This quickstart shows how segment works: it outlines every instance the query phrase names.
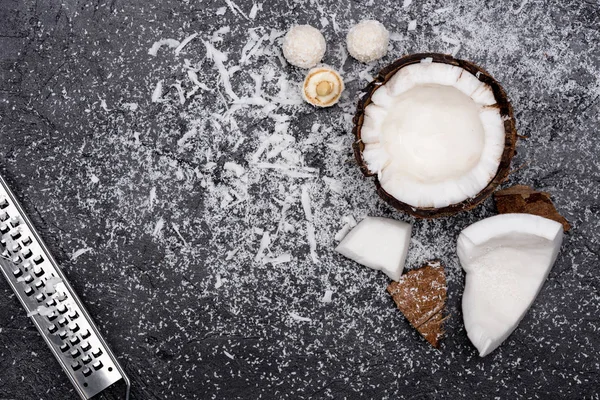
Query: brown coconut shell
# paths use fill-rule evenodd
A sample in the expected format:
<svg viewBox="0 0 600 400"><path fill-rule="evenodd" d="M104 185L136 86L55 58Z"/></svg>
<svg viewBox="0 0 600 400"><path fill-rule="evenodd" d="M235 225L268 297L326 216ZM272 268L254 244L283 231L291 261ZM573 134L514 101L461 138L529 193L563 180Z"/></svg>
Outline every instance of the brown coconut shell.
<svg viewBox="0 0 600 400"><path fill-rule="evenodd" d="M402 57L380 71L376 78L364 89L365 95L358 101L357 110L353 119L353 133L356 139L353 145L354 152L356 160L365 176L375 176L375 182L379 196L396 209L419 218L435 218L447 216L472 209L481 203L491 195L501 183L505 181L510 171L510 163L516 152L517 133L512 107L503 88L487 71L473 63L455 58L449 55L434 53L420 53ZM375 173L369 171L363 158L364 143L360 140L365 108L372 102L372 96L378 88L387 83L396 72L406 66L420 62L425 58L432 58L433 62L449 64L463 68L474 75L481 81L489 85L492 90L496 100L496 104L488 107L497 107L504 122L505 136L505 142L504 151L496 174L486 187L475 196L458 203L441 208L427 207L415 207L400 201L385 191L382 187Z"/></svg>
<svg viewBox="0 0 600 400"><path fill-rule="evenodd" d="M447 284L443 264L438 260L434 260L425 263L422 267L409 271L400 278L398 282L393 281L388 285L387 290L392 297L398 308L402 312L413 327L433 346L437 348L444 333L443 325L446 319L444 315L447 296Z"/></svg>

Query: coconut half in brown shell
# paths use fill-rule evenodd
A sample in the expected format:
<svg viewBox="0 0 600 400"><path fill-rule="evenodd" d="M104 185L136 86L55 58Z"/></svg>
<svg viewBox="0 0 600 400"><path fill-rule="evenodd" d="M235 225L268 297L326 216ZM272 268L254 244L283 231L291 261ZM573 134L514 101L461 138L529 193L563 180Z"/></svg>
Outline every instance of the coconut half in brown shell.
<svg viewBox="0 0 600 400"><path fill-rule="evenodd" d="M388 203L397 209L419 218L438 218L474 208L490 196L509 174L511 161L515 153L517 136L513 111L505 92L498 82L478 65L448 55L433 53L422 53L402 57L382 70L365 89L365 95L359 100L356 113L353 119L355 140L353 146L356 159L365 176L374 176L378 194Z"/></svg>

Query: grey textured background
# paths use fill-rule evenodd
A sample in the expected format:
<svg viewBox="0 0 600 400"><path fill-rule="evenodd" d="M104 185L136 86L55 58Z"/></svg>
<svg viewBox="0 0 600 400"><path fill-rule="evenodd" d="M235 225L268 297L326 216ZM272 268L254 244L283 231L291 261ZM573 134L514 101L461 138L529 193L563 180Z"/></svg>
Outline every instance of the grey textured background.
<svg viewBox="0 0 600 400"><path fill-rule="evenodd" d="M0 6L0 171L12 187L133 380L133 399L341 398L535 398L598 399L600 371L600 132L600 3L596 1L414 1L404 9L402 1L264 1L254 21L244 17L222 1L1 1ZM365 18L377 18L394 33L388 56L366 69L371 74L401 55L423 51L452 52L448 38L461 42L458 56L479 63L502 83L514 105L519 133L530 138L520 142L511 180L551 192L559 209L574 226L536 303L510 338L492 355L480 360L467 338L459 315L463 278L453 247L457 234L466 225L495 212L491 200L470 213L436 221L415 221L409 269L430 257L441 257L447 265L449 289L447 336L440 351L429 348L398 312L385 292L387 278L349 262L333 252L335 234L344 215L379 215L412 220L389 209L374 193L373 184L363 178L351 159L350 119L360 88L365 86L365 66L343 56L343 38L351 24ZM293 23L309 23L323 30L329 45L325 61L342 70L348 87L340 106L318 112L306 105L281 106L276 113L290 116L288 133L294 137L304 166L318 168L319 177L331 176L343 183L343 194L330 193L320 179L301 180L253 168L248 161L265 134L274 130L276 122L251 108L236 112L236 125L214 122L227 108L212 62L205 60L198 75L210 90L200 92L180 105L171 83L187 82L182 58L196 62L206 57L203 42L224 25L232 30L213 46L230 54L225 66L237 65L251 27L268 34L272 27L283 32ZM0 281L0 399L75 399L72 387L6 284ZM309 187L313 202L319 264L309 258L301 205L296 197L286 217L297 230L271 244L272 253L292 252L293 262L274 267L252 261L260 240L253 227L275 231L282 207L271 198L296 192L302 182ZM258 55L231 78L234 92L250 93L254 84L248 73L270 65L293 82L301 81L304 72L279 63L276 38L269 51ZM199 35L177 59L163 47L156 58L147 54L151 44L162 38L182 39L196 31ZM245 187L247 199L222 211L223 189ZM235 161L248 171L245 183L221 170L225 161ZM165 83L165 103L149 102L158 80ZM335 290L332 304L319 301L326 288ZM241 12L248 15L253 2L237 0ZM312 319L308 323L290 319L290 311ZM407 32L408 21L417 20L417 31ZM117 389L99 398L119 398ZM231 261L225 253L240 248ZM90 250L74 258L79 249ZM127 103L139 104L134 112Z"/></svg>

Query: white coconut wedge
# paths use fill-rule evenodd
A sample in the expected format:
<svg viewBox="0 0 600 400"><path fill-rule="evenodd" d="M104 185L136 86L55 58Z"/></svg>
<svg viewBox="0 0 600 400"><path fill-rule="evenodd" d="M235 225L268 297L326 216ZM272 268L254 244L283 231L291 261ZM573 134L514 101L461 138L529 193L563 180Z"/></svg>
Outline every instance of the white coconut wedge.
<svg viewBox="0 0 600 400"><path fill-rule="evenodd" d="M335 250L345 256L369 268L382 271L390 278L396 282L400 279L404 266L411 237L412 226L405 222L379 217L367 217L348 233Z"/></svg>
<svg viewBox="0 0 600 400"><path fill-rule="evenodd" d="M417 54L400 59L382 71L367 89L367 95L360 101L355 119L355 156L366 175L376 175L379 195L395 207L418 217L437 217L472 208L488 197L508 173L516 142L516 135L512 110L500 85L483 70L472 63L437 54Z"/></svg>
<svg viewBox="0 0 600 400"><path fill-rule="evenodd" d="M561 224L550 219L528 214L503 214L482 220L464 229L458 237L457 251L462 267L466 273L465 288L462 301L464 324L470 340L479 351L480 356L486 356L498 347L516 328L536 298L556 259L563 239L563 228Z"/></svg>

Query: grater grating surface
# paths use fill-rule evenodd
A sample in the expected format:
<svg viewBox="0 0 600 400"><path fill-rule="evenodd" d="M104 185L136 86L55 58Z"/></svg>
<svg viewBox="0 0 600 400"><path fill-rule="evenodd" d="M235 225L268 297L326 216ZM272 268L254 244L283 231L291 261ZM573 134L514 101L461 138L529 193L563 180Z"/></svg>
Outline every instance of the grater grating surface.
<svg viewBox="0 0 600 400"><path fill-rule="evenodd" d="M79 394L84 399L90 398L122 379L127 386L127 398L129 394L130 381L105 342L79 299L71 287L4 180L0 175L0 268L17 296Z"/></svg>

